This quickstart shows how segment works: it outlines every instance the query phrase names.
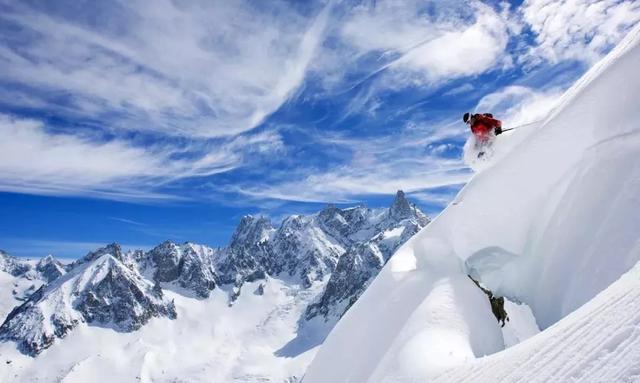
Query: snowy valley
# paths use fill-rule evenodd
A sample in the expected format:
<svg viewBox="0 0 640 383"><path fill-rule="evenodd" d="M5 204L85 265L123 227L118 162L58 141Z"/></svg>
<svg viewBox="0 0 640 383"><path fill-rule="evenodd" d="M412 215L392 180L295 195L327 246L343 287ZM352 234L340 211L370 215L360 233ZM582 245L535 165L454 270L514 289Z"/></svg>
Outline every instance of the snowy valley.
<svg viewBox="0 0 640 383"><path fill-rule="evenodd" d="M407 200L403 192L399 192L389 209L370 209L362 206L344 209L329 206L313 216L288 216L277 229L265 218L246 216L242 218L227 248L214 248L190 243L180 244L165 242L149 251L123 251L119 245L111 244L67 265L63 265L50 256L34 263L0 253L3 324L0 328L0 356L3 363L0 374L1 381L275 381L298 381L319 345L336 322L355 301L398 247L430 222L427 216Z"/></svg>

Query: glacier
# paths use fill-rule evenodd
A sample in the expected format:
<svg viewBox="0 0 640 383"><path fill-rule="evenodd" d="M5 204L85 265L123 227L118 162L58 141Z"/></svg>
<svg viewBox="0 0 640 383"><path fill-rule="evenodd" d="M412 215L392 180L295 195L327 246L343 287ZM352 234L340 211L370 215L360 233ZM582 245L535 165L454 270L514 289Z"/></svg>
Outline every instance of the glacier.
<svg viewBox="0 0 640 383"><path fill-rule="evenodd" d="M304 383L343 382L461 382L638 381L640 377L640 264L640 155L640 75L640 27L635 27L621 43L574 84L544 120L500 137L492 163L483 165L452 203L429 225L398 249L362 296L332 330L305 374ZM529 305L541 332L505 350L505 338L491 313L486 298L466 275L470 273L497 294Z"/></svg>

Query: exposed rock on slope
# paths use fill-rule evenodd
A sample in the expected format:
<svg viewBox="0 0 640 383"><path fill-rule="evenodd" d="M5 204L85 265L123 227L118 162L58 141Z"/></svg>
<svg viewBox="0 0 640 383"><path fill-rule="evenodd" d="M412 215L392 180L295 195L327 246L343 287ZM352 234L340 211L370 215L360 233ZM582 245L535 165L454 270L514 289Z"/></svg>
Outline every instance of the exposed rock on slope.
<svg viewBox="0 0 640 383"><path fill-rule="evenodd" d="M48 255L40 260L36 265L35 269L46 283L49 283L66 273L65 266L51 255Z"/></svg>
<svg viewBox="0 0 640 383"><path fill-rule="evenodd" d="M0 270L10 274L14 276L19 276L24 274L31 270L31 265L24 261L12 256L1 250L0 251Z"/></svg>
<svg viewBox="0 0 640 383"><path fill-rule="evenodd" d="M399 246L410 238L429 222L428 217L407 201L403 192L399 190L395 199L386 216L375 225L376 235L364 242L356 242L348 248L345 254L341 256L335 270L331 276L324 292L317 303L309 306L306 316L308 320L319 314L326 317L331 314L340 317L357 299Z"/></svg>
<svg viewBox="0 0 640 383"><path fill-rule="evenodd" d="M141 277L136 270L129 269L117 258L122 255L119 246L112 245L90 254L76 265L69 273L50 284L42 287L23 304L15 308L8 316L0 328L0 339L15 341L22 352L35 356L53 343L55 339L63 337L81 322L93 323L120 331L131 331L141 327L152 317L165 316L171 318L176 318L174 303L164 299L161 289L155 288Z"/></svg>
<svg viewBox="0 0 640 383"><path fill-rule="evenodd" d="M206 247L191 244L177 245L167 240L142 256L137 260L144 275L151 273L151 279L157 283L168 283L193 292L200 298L206 298L216 285L216 279L213 261L214 250Z"/></svg>

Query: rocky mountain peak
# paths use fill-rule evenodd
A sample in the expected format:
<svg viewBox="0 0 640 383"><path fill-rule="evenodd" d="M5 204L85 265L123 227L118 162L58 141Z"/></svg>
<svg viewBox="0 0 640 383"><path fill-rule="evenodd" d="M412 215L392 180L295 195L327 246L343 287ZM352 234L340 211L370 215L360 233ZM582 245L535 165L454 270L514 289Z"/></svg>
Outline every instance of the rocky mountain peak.
<svg viewBox="0 0 640 383"><path fill-rule="evenodd" d="M0 340L8 340L15 341L22 352L34 356L53 344L56 338L61 338L82 322L111 327L118 331L132 331L141 327L152 317L164 316L175 319L176 315L174 303L165 299L161 289L156 288L139 274L137 270L128 269L117 257L116 247L112 247L109 251L104 250L90 253L83 263L78 263L69 273L42 287L28 298L26 302L12 310L0 328Z"/></svg>
<svg viewBox="0 0 640 383"><path fill-rule="evenodd" d="M200 298L207 298L211 290L215 288L216 278L213 263L213 249L186 243L182 245L178 245L170 241L165 241L142 256L142 260L139 261L144 274L149 275L155 283L166 283L194 293Z"/></svg>
<svg viewBox="0 0 640 383"><path fill-rule="evenodd" d="M405 194L402 190L398 190L395 198L389 210L389 214L391 218L398 219L403 219L412 216L415 209L407 200Z"/></svg>
<svg viewBox="0 0 640 383"><path fill-rule="evenodd" d="M52 256L52 255L48 255L41 259L36 265L36 271L39 272L42 277L48 283L65 274L66 272L64 265Z"/></svg>
<svg viewBox="0 0 640 383"><path fill-rule="evenodd" d="M265 241L268 240L271 235L275 230L272 225L270 220L265 217L256 217L249 215L247 215L242 217L232 237L230 247L234 248L240 246L252 246Z"/></svg>
<svg viewBox="0 0 640 383"><path fill-rule="evenodd" d="M375 230L369 231L366 218L368 210L364 208L346 209L342 212L344 217L348 220L350 228L356 227L355 222L363 222L362 226L364 232L370 232L370 236L360 238L362 232L355 232L355 237L359 239L353 242L346 248L346 252L340 257L336 266L329 279L324 291L316 302L310 305L306 312L306 319L310 319L318 315L339 317L355 302L366 287L397 249L412 236L429 223L429 218L417 207L408 201L403 191L398 191L392 204L386 213L388 218L376 224Z"/></svg>
<svg viewBox="0 0 640 383"><path fill-rule="evenodd" d="M337 208L334 204L328 204L327 206L320 211L318 215L321 217L331 218L337 215L340 215L341 211L341 210Z"/></svg>
<svg viewBox="0 0 640 383"><path fill-rule="evenodd" d="M348 235L350 231L357 229L351 226L351 223L347 221L341 209L339 209L333 205L329 205L318 214L318 219L324 230L337 237L340 238Z"/></svg>
<svg viewBox="0 0 640 383"><path fill-rule="evenodd" d="M109 254L123 263L124 258L121 246L117 243L114 242L104 247L89 253L82 258L72 263L72 266L93 261L93 260L97 259L106 254Z"/></svg>

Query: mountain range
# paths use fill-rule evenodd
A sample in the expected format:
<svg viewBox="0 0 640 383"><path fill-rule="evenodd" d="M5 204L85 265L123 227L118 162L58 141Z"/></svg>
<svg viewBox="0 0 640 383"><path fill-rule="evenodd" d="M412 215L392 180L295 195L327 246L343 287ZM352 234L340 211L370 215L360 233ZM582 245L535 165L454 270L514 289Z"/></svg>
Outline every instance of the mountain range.
<svg viewBox="0 0 640 383"><path fill-rule="evenodd" d="M13 285L12 298L5 297L4 308L9 298L16 304L10 312L0 312L5 318L0 328L0 338L5 345L15 342L20 353L29 357L35 357L42 353L63 353L66 345L53 346L81 327L107 329L116 333L130 333L140 329L155 318L179 322L184 308L175 301L196 304L221 298L229 310L247 294L257 298L274 285L280 286L276 295L294 296L295 304L283 297L275 299L270 318L278 311L288 313L275 318L293 317L287 319L293 339L284 339L274 343L273 357L295 358L318 345L337 321L356 300L398 247L430 222L429 218L399 191L390 207L385 209L372 209L362 206L342 209L330 205L316 214L288 216L276 229L266 217L245 216L241 219L227 247L216 248L190 243L177 244L167 240L149 251L137 250L124 252L119 244L110 244L66 265L48 255L37 262L12 257L0 252L0 269Z"/></svg>

